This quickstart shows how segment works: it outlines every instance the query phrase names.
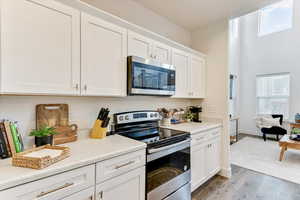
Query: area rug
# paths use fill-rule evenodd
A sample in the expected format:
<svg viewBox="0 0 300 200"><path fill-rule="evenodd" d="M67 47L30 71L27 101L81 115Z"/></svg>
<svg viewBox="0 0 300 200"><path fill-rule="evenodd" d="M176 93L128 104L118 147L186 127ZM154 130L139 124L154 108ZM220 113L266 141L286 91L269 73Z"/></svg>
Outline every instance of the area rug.
<svg viewBox="0 0 300 200"><path fill-rule="evenodd" d="M296 183L300 184L300 151L294 150L289 150L285 152L284 158L282 162L279 161L280 148L278 142L269 140L266 142L259 138L246 137L231 146L231 163L245 168L266 174L272 176Z"/></svg>

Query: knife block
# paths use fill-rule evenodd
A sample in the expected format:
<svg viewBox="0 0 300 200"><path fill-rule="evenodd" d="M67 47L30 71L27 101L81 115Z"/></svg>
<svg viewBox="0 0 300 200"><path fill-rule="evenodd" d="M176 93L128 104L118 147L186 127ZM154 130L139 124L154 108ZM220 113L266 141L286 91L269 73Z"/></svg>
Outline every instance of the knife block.
<svg viewBox="0 0 300 200"><path fill-rule="evenodd" d="M103 122L104 121L98 120L96 120L90 134L90 137L94 139L102 139L106 137L107 129L108 128L102 128L101 126Z"/></svg>

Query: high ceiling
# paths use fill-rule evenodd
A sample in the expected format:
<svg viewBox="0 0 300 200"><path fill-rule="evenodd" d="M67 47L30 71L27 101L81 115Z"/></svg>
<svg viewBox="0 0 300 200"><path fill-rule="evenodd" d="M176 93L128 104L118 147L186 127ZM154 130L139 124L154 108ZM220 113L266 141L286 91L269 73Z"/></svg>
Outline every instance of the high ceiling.
<svg viewBox="0 0 300 200"><path fill-rule="evenodd" d="M167 18L171 21L191 31L222 19L240 16L249 12L254 11L262 7L279 0L133 0L152 10L158 14Z"/></svg>

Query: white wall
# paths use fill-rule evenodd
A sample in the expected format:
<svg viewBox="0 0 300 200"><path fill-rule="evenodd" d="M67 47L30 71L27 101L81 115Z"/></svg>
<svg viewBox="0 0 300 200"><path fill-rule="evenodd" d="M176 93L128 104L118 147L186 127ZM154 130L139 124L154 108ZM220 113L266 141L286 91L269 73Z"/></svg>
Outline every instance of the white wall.
<svg viewBox="0 0 300 200"><path fill-rule="evenodd" d="M191 46L191 33L180 26L177 25L170 21L166 18L159 15L149 9L144 7L136 2L132 0L81 0L103 10L126 20L154 32L187 46Z"/></svg>
<svg viewBox="0 0 300 200"><path fill-rule="evenodd" d="M223 147L222 158L222 174L225 176L230 176L229 149L229 129L228 125L229 121L228 108L228 82L229 78L228 59L228 37L228 21L224 20L209 26L200 29L192 33L192 39L193 43L192 47L206 54L207 54L207 98L203 102L203 116L209 118L220 118L223 123L223 128L222 143Z"/></svg>
<svg viewBox="0 0 300 200"><path fill-rule="evenodd" d="M230 113L232 117L238 117L239 115L239 104L238 106L239 100L239 84L240 76L239 78L240 72L240 47L241 43L240 30L239 28L240 22L239 18L231 20L230 19L229 28L229 73L235 76L236 76L235 85L236 86L234 90L235 94L234 98L229 100L229 113ZM234 30L236 25L237 31Z"/></svg>
<svg viewBox="0 0 300 200"><path fill-rule="evenodd" d="M84 136L91 128L96 118L101 107L109 107L112 113L127 111L149 109L156 109L160 107L173 108L178 108L192 105L190 100L176 99L161 97L152 97L136 96L121 98L88 97L64 97L42 96L0 96L0 119L6 118L20 122L21 135L22 133L27 148L33 144L33 138L28 136L30 131L35 128L35 106L38 104L68 103L69 107L70 123L76 123L79 127L79 133Z"/></svg>
<svg viewBox="0 0 300 200"><path fill-rule="evenodd" d="M300 86L299 82L300 68L299 64L300 52L300 38L299 40L300 30L300 5L300 1L294 1L295 5L294 12L294 26L292 29L285 31L276 33L262 37L257 37L258 29L258 12L252 13L241 18L241 52L240 97L240 126L241 132L252 134L257 134L256 131L255 121L253 119L256 115L256 74L266 74L284 72L291 72L291 85L290 108L290 119L294 118L295 113L300 112Z"/></svg>

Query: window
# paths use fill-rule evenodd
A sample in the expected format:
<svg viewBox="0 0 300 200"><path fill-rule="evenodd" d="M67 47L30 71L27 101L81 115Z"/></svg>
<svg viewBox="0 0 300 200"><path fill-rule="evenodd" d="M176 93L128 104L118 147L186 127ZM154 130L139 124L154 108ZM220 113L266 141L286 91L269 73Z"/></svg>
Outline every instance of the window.
<svg viewBox="0 0 300 200"><path fill-rule="evenodd" d="M272 33L281 31L286 30L292 28L293 22L293 0L284 0L277 3L271 5L260 10L260 14L259 21L260 19L259 26L259 31L258 35L261 36L267 35Z"/></svg>
<svg viewBox="0 0 300 200"><path fill-rule="evenodd" d="M256 77L257 87L256 91L257 99L257 115L274 114L283 114L285 118L289 118L289 107L290 85L290 73L282 73L280 74L260 75Z"/></svg>

